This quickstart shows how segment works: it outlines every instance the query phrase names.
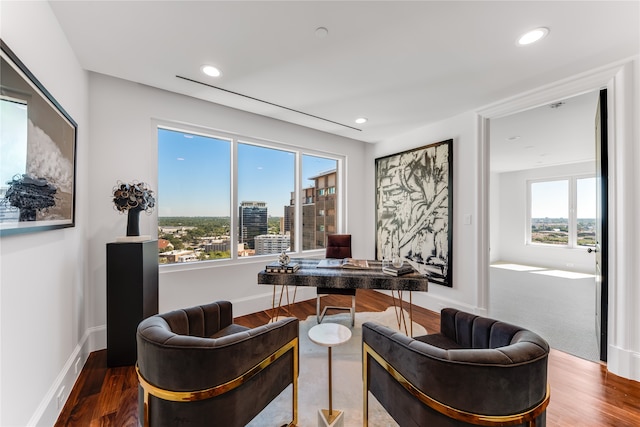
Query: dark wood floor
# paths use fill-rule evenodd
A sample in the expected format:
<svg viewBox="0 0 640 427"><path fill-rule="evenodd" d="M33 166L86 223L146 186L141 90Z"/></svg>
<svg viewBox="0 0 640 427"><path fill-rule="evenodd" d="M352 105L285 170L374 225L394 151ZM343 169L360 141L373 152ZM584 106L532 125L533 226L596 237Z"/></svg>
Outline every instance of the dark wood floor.
<svg viewBox="0 0 640 427"><path fill-rule="evenodd" d="M605 366L578 358L552 349L549 361L549 380L551 388L551 399L547 412L547 426L552 427L635 427L640 426L640 383L621 378L608 372ZM100 350L90 355L55 426L126 427L138 426L137 379L133 367L106 368L106 350ZM357 311L383 311L392 304L391 298L374 291L358 290L357 299ZM413 314L414 321L422 325L431 333L439 331L439 314L415 306ZM315 313L315 299L292 304L290 314L302 320ZM269 312L261 312L236 318L236 323L251 327L265 324L269 319ZM344 304L344 301L328 300L330 304ZM334 300L340 297L328 296Z"/></svg>

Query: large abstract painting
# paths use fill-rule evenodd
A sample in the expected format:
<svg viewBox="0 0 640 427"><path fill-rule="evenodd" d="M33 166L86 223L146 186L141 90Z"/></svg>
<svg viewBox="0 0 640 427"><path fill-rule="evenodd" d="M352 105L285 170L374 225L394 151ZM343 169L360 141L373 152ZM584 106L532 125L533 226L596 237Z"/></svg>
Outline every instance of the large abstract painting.
<svg viewBox="0 0 640 427"><path fill-rule="evenodd" d="M391 249L398 252L401 258L412 265L427 276L430 283L452 287L452 279L453 157L452 139L411 150L376 159L376 257L381 260L383 251L388 254Z"/></svg>
<svg viewBox="0 0 640 427"><path fill-rule="evenodd" d="M0 64L0 236L75 226L75 162L77 125L52 96L1 39L0 42L1 51Z"/></svg>

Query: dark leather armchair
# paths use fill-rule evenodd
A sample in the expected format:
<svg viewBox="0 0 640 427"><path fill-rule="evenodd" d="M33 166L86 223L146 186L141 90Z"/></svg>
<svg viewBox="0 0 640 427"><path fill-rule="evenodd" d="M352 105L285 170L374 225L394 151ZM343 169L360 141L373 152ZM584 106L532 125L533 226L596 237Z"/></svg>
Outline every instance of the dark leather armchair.
<svg viewBox="0 0 640 427"><path fill-rule="evenodd" d="M355 303L356 289L343 289L318 287L317 289L316 310L318 324L321 323L328 309L348 310L351 313L352 327L355 323ZM328 258L342 259L352 257L351 246L351 234L332 234L327 236L327 241L325 257ZM321 311L321 296L330 294L351 296L351 307L330 306L326 306Z"/></svg>
<svg viewBox="0 0 640 427"><path fill-rule="evenodd" d="M432 426L439 427L480 425L485 426L545 426L549 392L547 381L547 368L549 347L546 341L536 334L520 327L449 308L441 311L441 333L412 338L370 321L363 325L364 415L366 421L368 410L368 391L370 391L400 426Z"/></svg>
<svg viewBox="0 0 640 427"><path fill-rule="evenodd" d="M233 323L231 302L221 301L209 304L152 316L142 321L137 328L137 370L139 381L139 419L144 426L163 427L184 425L195 426L244 426L286 388L293 383L292 426L297 423L298 336L299 330L298 319L289 318L251 329Z"/></svg>

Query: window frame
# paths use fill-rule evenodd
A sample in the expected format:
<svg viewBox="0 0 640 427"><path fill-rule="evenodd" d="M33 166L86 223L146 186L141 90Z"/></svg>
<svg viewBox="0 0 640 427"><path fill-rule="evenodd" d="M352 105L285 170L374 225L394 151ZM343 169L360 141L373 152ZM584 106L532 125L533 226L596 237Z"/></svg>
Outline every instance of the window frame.
<svg viewBox="0 0 640 427"><path fill-rule="evenodd" d="M590 247L590 245L578 245L577 214L577 181L581 179L596 178L596 174L579 174L575 175L541 178L531 179L526 181L527 206L526 210L525 241L525 245L544 247L549 247L571 249L582 249ZM532 185L537 183L552 182L556 181L567 181L568 185L568 198L567 202L568 212L568 241L566 245L532 242Z"/></svg>
<svg viewBox="0 0 640 427"><path fill-rule="evenodd" d="M269 149L291 152L294 156L294 200L299 201L303 192L302 159L306 155L328 159L336 161L336 186L339 194L336 200L336 229L343 233L346 216L345 208L346 204L346 156L328 152L261 138L188 124L158 120L154 120L152 126L153 137L155 142L156 154L155 164L158 169L158 133L159 129L198 135L204 137L229 141L231 145L230 156L230 212L231 248L237 247L239 240L239 226L238 209L239 205L238 186L238 144L247 144ZM171 270L189 270L254 262L258 261L262 263L277 258L279 254L256 255L247 257L239 257L237 251L232 250L230 258L201 261L190 263L159 264L159 268ZM296 202L295 207L295 242L292 242L297 249L288 253L291 257L312 256L317 256L325 253L325 248L303 250L302 215L304 203Z"/></svg>

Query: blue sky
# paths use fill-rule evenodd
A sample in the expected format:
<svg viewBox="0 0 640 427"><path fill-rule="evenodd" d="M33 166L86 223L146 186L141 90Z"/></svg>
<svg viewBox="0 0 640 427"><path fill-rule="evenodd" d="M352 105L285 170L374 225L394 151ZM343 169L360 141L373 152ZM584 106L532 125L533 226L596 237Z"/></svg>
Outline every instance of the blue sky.
<svg viewBox="0 0 640 427"><path fill-rule="evenodd" d="M0 100L0 117L2 117L2 126L0 126L0 141L2 141L0 155L0 187L6 187L8 182L12 179L15 174L24 174L26 169L27 145L27 107L23 104L4 100Z"/></svg>
<svg viewBox="0 0 640 427"><path fill-rule="evenodd" d="M567 218L569 205L569 180L557 180L555 181L535 182L531 187L532 196L531 218ZM596 209L595 178L576 179L576 198L577 218L595 218L596 214Z"/></svg>
<svg viewBox="0 0 640 427"><path fill-rule="evenodd" d="M158 130L158 165L158 216L230 216L230 160L231 145L230 141L162 129ZM290 193L294 188L294 161L295 157L293 153L245 144L238 144L238 191L239 201L263 201L267 203L268 214L272 216L283 216L285 205L289 205ZM303 155L303 179L316 175L321 172L337 168L335 160L312 156ZM304 180L303 187L310 186L314 182Z"/></svg>

